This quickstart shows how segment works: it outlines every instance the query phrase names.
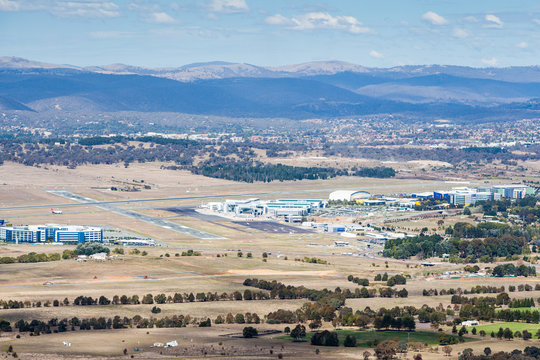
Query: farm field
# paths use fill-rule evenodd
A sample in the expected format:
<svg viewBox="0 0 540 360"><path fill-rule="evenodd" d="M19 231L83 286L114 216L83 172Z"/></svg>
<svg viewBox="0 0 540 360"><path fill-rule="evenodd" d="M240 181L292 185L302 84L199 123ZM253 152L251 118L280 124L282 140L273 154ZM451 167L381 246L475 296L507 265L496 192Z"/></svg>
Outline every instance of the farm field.
<svg viewBox="0 0 540 360"><path fill-rule="evenodd" d="M399 260L381 257L382 246L360 237L349 240L337 233L322 232L283 222L253 222L198 213L194 209L203 203L228 199L326 198L335 189L356 189L389 194L452 188L455 184L439 180L338 178L326 180L246 184L198 176L182 171L160 170L158 163L133 164L127 169L117 166L81 166L71 171L61 167L35 168L7 163L0 167L0 171L10 170L15 176L3 178L0 187L0 217L15 225L56 223L107 226L106 235L125 233L155 239L158 246L109 246L110 252L124 250L107 261L79 261L72 259L34 263L0 263L0 300L21 302L24 306L0 309L0 318L13 324L21 320L46 322L79 319L120 318L132 323L120 329L41 333L37 337L17 330L0 333L0 350L5 352L10 344L22 359L64 359L94 357L125 358L123 350L137 358L181 358L194 359L204 357L275 359L281 353L284 358L312 359L316 349L309 344L311 319L302 319L308 329L305 343L294 343L283 333L285 326L294 327L296 323L272 324L267 317L274 312L296 314L317 303L316 297L281 298L277 296L268 300L230 300L232 293L271 291L243 285L245 279L254 279L280 282L286 287L322 292L360 291L362 287L348 280L348 275L368 279L376 297L343 299L343 307L353 312L421 306L451 308L451 295L422 296L425 289L469 289L476 285L490 286L531 285L534 290L510 292L511 299L540 298L536 277L438 278L448 272L462 272L464 265L437 258ZM356 348L319 348L319 359L360 359L365 351L374 352L373 339L428 344L421 352L424 359L440 359L443 355L438 341L439 331L417 322L417 331L364 331L350 326L338 332L341 343L347 335L354 335L359 342ZM443 232L438 218L411 219L388 223L386 214L368 212L359 216L343 215L317 220L349 224L362 222L414 232L419 228ZM176 293L184 297L183 302L77 306L72 303L78 296L110 299L124 295L141 299L148 294L172 298ZM0 246L0 258L17 257L30 253L62 254L64 250L75 251L75 246L4 244ZM465 343L453 345L453 356L469 346L480 353L487 344L494 349L512 350L529 344L518 339L508 342L499 342L468 335ZM198 238L163 226L126 215L123 211L130 211L216 235L215 239ZM376 275L405 275L407 284L393 286L394 291L407 289L408 297L379 297L379 292L387 287L386 281L374 281ZM138 328L133 319L143 318L158 321L181 316L191 319L183 328ZM214 323L218 317L258 314L261 323ZM51 190L60 190L110 204L116 208L78 202L70 198L53 194ZM136 192L110 191L110 187L142 180L152 188ZM474 223L474 218L458 213L444 218L444 227L459 222ZM246 325L271 333L252 339L242 339L241 334ZM186 301L190 292L194 296L227 294L218 301ZM156 348L151 345L176 340L180 345L176 348ZM528 325L534 334L539 324L511 324L516 327ZM189 249L199 252L201 256L181 256ZM323 321L321 329L334 330L331 322ZM211 319L211 327L199 327L199 322ZM334 242L350 241L349 247L337 247ZM477 263L483 268L496 266L492 263ZM52 214L51 209L61 210L63 214ZM448 315L446 321L452 321L456 315ZM433 262L436 266L426 266L425 262ZM60 306L52 305L56 299Z"/></svg>
<svg viewBox="0 0 540 360"><path fill-rule="evenodd" d="M534 335L540 328L540 324L535 324L516 322L496 322L496 323L484 325L475 326L477 331L484 330L488 335L492 332L497 333L501 327L504 331L504 329L509 328L513 332L526 330L530 332ZM469 327L469 330L473 328Z"/></svg>
<svg viewBox="0 0 540 360"><path fill-rule="evenodd" d="M374 342L382 342L388 340L397 340L399 342L403 342L410 343L408 342L420 343L426 345L438 345L439 343L438 339L439 334L435 332L421 331L384 331L386 330L378 331L341 330L337 329L337 333L341 345L347 336L354 336L357 340L356 347L371 347ZM465 342L476 341L476 339L464 336ZM309 342L314 333L308 333L306 338ZM291 341L295 340L288 336L279 337Z"/></svg>

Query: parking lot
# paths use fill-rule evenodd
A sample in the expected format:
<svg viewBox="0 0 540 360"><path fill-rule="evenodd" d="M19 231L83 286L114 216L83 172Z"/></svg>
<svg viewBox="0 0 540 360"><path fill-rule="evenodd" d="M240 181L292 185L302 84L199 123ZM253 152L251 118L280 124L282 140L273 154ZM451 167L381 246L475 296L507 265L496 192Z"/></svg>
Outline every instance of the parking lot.
<svg viewBox="0 0 540 360"><path fill-rule="evenodd" d="M302 233L313 233L312 229L306 229L298 227L282 224L276 222L266 221L235 221L234 224L236 224L256 229L264 232L273 233L295 233L293 234Z"/></svg>

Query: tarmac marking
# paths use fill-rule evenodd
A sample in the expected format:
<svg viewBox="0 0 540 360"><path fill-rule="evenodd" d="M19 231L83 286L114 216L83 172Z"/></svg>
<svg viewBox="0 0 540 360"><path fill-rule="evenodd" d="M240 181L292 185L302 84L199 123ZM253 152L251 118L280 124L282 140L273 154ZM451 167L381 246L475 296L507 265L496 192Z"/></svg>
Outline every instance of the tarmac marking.
<svg viewBox="0 0 540 360"><path fill-rule="evenodd" d="M121 208L109 202L102 202L63 190L49 190L48 192L52 194L66 198L89 205L93 205L102 209L126 216L154 225L186 235L205 240L221 240L226 238L220 236L184 226L176 223L138 212Z"/></svg>

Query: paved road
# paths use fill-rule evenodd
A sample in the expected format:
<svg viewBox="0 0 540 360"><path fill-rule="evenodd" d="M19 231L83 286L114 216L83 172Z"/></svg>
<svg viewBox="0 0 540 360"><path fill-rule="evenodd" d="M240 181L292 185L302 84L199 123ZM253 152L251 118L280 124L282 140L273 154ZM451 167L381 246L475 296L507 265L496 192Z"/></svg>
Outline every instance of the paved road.
<svg viewBox="0 0 540 360"><path fill-rule="evenodd" d="M93 205L103 209L141 221L180 233L201 239L212 240L224 239L223 237L213 234L191 228L169 221L144 214L131 210L124 209L107 202L101 202L66 191L62 190L51 190L47 192L76 201L85 203L87 205Z"/></svg>

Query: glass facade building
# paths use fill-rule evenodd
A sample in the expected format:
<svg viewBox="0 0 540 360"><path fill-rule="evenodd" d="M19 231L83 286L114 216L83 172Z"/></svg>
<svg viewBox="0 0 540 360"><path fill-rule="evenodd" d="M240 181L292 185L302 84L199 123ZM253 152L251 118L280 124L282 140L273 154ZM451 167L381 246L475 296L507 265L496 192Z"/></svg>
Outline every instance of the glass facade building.
<svg viewBox="0 0 540 360"><path fill-rule="evenodd" d="M75 244L87 242L103 242L103 233L102 228L86 226L71 226L52 224L36 225L23 226L5 227L7 226L0 227L0 240L17 243L21 242L30 243L41 243L45 242L66 243L75 243Z"/></svg>

